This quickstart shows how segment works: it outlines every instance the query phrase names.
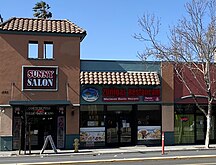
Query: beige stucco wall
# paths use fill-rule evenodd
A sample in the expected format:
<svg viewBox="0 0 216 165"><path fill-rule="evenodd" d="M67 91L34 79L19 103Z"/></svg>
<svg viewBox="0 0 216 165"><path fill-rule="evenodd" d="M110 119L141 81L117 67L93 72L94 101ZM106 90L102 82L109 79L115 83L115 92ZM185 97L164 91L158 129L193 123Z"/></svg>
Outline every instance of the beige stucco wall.
<svg viewBox="0 0 216 165"><path fill-rule="evenodd" d="M8 107L0 107L0 111L1 109L0 114L0 136L12 136L12 108Z"/></svg>
<svg viewBox="0 0 216 165"><path fill-rule="evenodd" d="M172 105L163 105L162 108L162 131L167 132L173 132L174 130L174 106Z"/></svg>
<svg viewBox="0 0 216 165"><path fill-rule="evenodd" d="M174 72L173 67L171 64L164 62L163 62L161 67L162 71L162 131L169 132L170 132L174 131Z"/></svg>
<svg viewBox="0 0 216 165"><path fill-rule="evenodd" d="M0 34L0 76L0 105L8 105L10 101L14 100L18 101L23 100L67 100L74 104L79 105L80 101L79 95L80 91L80 37L57 36L47 35L36 35L14 34ZM22 91L22 65L45 66L58 66L58 91ZM79 134L79 107L74 107L71 105L67 107L66 116L66 134ZM0 117L0 136L5 136L12 135L12 109L7 107ZM39 59L28 59L28 45L29 41L38 41L39 51ZM54 50L53 51L54 59L49 60L45 59L42 59L43 55L43 46L45 41L52 41ZM74 111L74 115L72 115L72 111Z"/></svg>
<svg viewBox="0 0 216 165"><path fill-rule="evenodd" d="M174 73L173 66L171 64L164 62L163 62L161 67L162 71L162 103L165 104L173 104L174 102Z"/></svg>
<svg viewBox="0 0 216 165"><path fill-rule="evenodd" d="M8 104L10 100L70 100L74 104L79 104L79 94L80 86L79 82L80 66L80 37L49 36L39 35L26 35L4 34L0 34L0 47L1 45L0 54L0 80L0 104ZM22 91L22 65L49 66L59 66L58 83L58 91L54 92L44 92ZM43 45L45 41L52 41L54 46L54 59L50 60L40 59L33 60L28 58L28 45L29 41L38 41L39 45L39 57L43 57ZM69 84L68 94L69 98L67 98L66 85L68 82ZM14 86L11 84L14 83Z"/></svg>
<svg viewBox="0 0 216 165"><path fill-rule="evenodd" d="M66 134L79 134L79 107L76 107L68 106L66 110L66 126L67 124L66 130Z"/></svg>

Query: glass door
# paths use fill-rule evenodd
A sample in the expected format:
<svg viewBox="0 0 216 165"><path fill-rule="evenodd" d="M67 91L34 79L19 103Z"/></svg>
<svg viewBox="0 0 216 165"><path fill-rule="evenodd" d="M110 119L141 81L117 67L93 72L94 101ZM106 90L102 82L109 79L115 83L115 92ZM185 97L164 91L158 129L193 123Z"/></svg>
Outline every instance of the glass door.
<svg viewBox="0 0 216 165"><path fill-rule="evenodd" d="M125 143L131 143L131 117L130 117L131 115L128 111L127 113L123 111L124 112L120 113L119 119L118 123L119 121L120 138L119 140L121 144Z"/></svg>
<svg viewBox="0 0 216 165"><path fill-rule="evenodd" d="M107 137L106 135L107 139L106 137L107 140L106 140L108 144L117 144L119 141L119 131L118 116L117 114L109 112L108 114L107 112L107 122L106 127L107 125L106 133Z"/></svg>
<svg viewBox="0 0 216 165"><path fill-rule="evenodd" d="M26 140L27 148L29 148L28 144L30 141L30 144L32 149L42 149L46 136L51 135L52 135L53 140L56 141L56 133L54 118L51 116L36 116L32 117L28 117L27 130L27 136ZM30 138L29 136L30 134ZM49 147L50 149L50 146Z"/></svg>
<svg viewBox="0 0 216 165"><path fill-rule="evenodd" d="M205 137L205 117L200 115L197 115L196 118L196 139L197 143L204 143Z"/></svg>
<svg viewBox="0 0 216 165"><path fill-rule="evenodd" d="M106 120L106 142L108 146L113 146L113 147L130 145L131 143L131 110L127 111L128 110L117 110L115 111L109 110L107 111Z"/></svg>

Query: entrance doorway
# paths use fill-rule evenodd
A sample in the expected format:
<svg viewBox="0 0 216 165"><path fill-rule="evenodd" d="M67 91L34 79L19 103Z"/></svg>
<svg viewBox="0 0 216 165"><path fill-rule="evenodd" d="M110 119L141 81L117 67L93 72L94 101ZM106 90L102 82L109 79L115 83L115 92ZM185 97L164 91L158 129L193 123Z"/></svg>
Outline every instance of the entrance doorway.
<svg viewBox="0 0 216 165"><path fill-rule="evenodd" d="M121 110L118 108L118 110L113 110L112 108L108 109L110 108L107 109L106 118L106 142L107 146L114 147L122 146L126 146L131 145L132 141L132 108L130 109L125 110Z"/></svg>
<svg viewBox="0 0 216 165"><path fill-rule="evenodd" d="M195 129L196 137L196 144L205 144L206 133L207 125L207 120L205 116L203 115L197 114L196 117L196 131ZM211 123L210 138L209 136L210 140L210 143L215 143L216 141L216 135L215 130L216 126L215 117L213 114L212 118Z"/></svg>
<svg viewBox="0 0 216 165"><path fill-rule="evenodd" d="M196 144L204 144L205 137L206 121L205 117L202 115L197 115L196 118L196 132L195 130L196 134Z"/></svg>
<svg viewBox="0 0 216 165"><path fill-rule="evenodd" d="M61 106L62 107L52 106L25 106L21 107L14 107L13 116L14 114L13 121L13 149L32 150L38 149L42 149L44 142L45 138L49 135L51 135L53 139L55 145L59 148L64 148L65 140L65 107Z"/></svg>
<svg viewBox="0 0 216 165"><path fill-rule="evenodd" d="M29 143L30 141L31 149L41 149L43 146L45 138L49 135L51 135L54 139L52 140L56 141L56 131L55 120L54 116L36 116L34 117L28 117L28 125L27 136L26 141L27 139L26 145L27 143L27 148L29 147ZM24 143L24 138L23 141ZM30 134L30 138L29 136Z"/></svg>

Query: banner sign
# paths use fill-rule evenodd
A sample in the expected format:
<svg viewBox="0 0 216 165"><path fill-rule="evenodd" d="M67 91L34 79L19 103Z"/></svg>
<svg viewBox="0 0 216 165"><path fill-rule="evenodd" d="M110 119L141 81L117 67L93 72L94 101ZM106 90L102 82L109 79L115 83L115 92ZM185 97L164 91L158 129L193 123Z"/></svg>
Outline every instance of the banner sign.
<svg viewBox="0 0 216 165"><path fill-rule="evenodd" d="M80 141L83 142L105 142L105 127L84 127L80 128Z"/></svg>
<svg viewBox="0 0 216 165"><path fill-rule="evenodd" d="M137 140L160 140L161 138L161 126L138 126L138 129Z"/></svg>
<svg viewBox="0 0 216 165"><path fill-rule="evenodd" d="M23 66L22 69L22 90L32 90L49 91L56 91L57 89L58 68L57 66L56 66Z"/></svg>
<svg viewBox="0 0 216 165"><path fill-rule="evenodd" d="M65 120L64 116L58 116L57 123L58 121L57 126L57 148L64 148L64 146L65 140L64 142L65 138Z"/></svg>

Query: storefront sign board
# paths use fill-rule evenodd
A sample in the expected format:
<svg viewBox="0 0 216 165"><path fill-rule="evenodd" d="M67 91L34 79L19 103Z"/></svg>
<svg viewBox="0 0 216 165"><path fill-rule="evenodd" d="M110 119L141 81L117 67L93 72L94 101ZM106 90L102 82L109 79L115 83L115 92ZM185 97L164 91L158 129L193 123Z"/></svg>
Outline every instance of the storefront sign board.
<svg viewBox="0 0 216 165"><path fill-rule="evenodd" d="M57 82L58 74L58 67L56 66L23 66L22 69L22 90L31 90L50 91L55 91L57 90L58 80Z"/></svg>
<svg viewBox="0 0 216 165"><path fill-rule="evenodd" d="M124 86L118 87L104 87L94 86L90 86L82 89L81 90L82 100L82 104L89 103L105 103L103 102L110 103L120 103L124 102L125 103L129 103L134 102L132 103L147 102L160 102L161 100L161 95L160 88L135 86L131 87Z"/></svg>

